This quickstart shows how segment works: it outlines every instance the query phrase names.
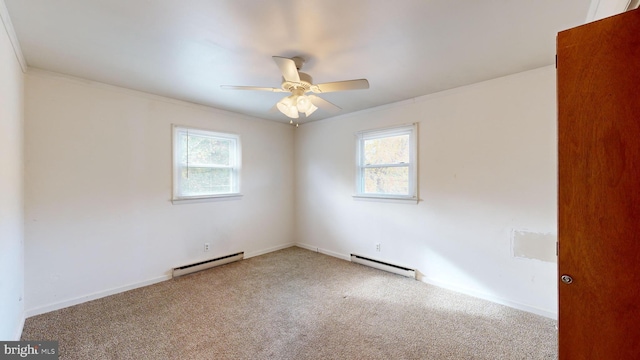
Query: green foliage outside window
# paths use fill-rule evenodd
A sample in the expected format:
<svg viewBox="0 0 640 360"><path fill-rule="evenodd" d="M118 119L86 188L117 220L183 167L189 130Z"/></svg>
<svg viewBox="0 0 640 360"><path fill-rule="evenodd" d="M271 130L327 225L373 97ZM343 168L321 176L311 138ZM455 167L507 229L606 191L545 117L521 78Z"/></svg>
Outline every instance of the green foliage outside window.
<svg viewBox="0 0 640 360"><path fill-rule="evenodd" d="M417 156L417 124L411 124L392 128L363 131L357 133L357 160L356 195L368 197L385 197L397 199L415 199L417 190L416 162Z"/></svg>
<svg viewBox="0 0 640 360"><path fill-rule="evenodd" d="M178 128L176 135L176 162L177 170L175 174L176 188L176 197L199 197L213 195L237 193L237 150L238 144L237 137L197 130Z"/></svg>
<svg viewBox="0 0 640 360"><path fill-rule="evenodd" d="M409 164L410 158L409 135L401 135L395 136L364 140L364 161L366 166L373 165L379 165L379 167L368 167L364 169L364 193L404 195L409 194ZM390 164L407 164L404 166L382 166Z"/></svg>

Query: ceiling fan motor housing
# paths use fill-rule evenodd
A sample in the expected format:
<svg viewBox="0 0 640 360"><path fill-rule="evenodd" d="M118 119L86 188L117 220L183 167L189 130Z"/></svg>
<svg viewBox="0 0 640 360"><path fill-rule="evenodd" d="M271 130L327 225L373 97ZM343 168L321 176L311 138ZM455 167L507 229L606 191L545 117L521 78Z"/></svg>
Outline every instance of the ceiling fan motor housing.
<svg viewBox="0 0 640 360"><path fill-rule="evenodd" d="M286 81L283 77L282 89L288 91L292 92L296 89L303 89L305 92L310 91L313 81L311 76L305 73L299 72L299 76L300 80L299 82L291 81Z"/></svg>
<svg viewBox="0 0 640 360"><path fill-rule="evenodd" d="M299 71L304 63L304 59L300 57L288 58L273 55L273 59L283 76L281 86L281 88L269 87L245 86L229 86L221 85L223 89L244 90L253 90L277 92L289 92L291 95L284 97L276 104L278 109L285 115L291 118L298 118L300 113L310 116L319 106L329 111L339 111L339 107L315 95L304 95L308 92L320 93L349 90L364 89L369 89L369 82L365 79L360 79L331 82L320 84L313 84L313 80L310 75Z"/></svg>

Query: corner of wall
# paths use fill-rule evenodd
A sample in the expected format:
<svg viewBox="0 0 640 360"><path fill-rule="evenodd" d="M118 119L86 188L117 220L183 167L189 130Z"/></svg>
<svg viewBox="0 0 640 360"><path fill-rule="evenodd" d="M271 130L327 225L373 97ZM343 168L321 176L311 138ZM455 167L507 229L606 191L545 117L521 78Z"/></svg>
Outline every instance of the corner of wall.
<svg viewBox="0 0 640 360"><path fill-rule="evenodd" d="M21 338L25 323L26 318L25 315L24 311L23 311L20 317L20 320L17 328L15 332L15 334L13 338L14 341L19 341Z"/></svg>
<svg viewBox="0 0 640 360"><path fill-rule="evenodd" d="M0 61L3 65L0 69L0 92L2 107L0 107L0 161L4 169L0 174L0 207L2 208L3 220L0 224L0 239L2 250L0 254L0 271L8 276L0 284L0 319L0 339L20 339L25 318L24 307L24 147L24 73L26 67L4 0L0 0L0 20L3 26L0 30ZM15 55L16 61L12 61Z"/></svg>

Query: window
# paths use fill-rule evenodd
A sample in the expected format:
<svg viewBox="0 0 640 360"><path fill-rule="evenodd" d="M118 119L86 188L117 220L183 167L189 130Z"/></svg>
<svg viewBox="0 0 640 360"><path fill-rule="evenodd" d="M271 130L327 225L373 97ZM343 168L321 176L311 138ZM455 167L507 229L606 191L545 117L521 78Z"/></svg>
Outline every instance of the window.
<svg viewBox="0 0 640 360"><path fill-rule="evenodd" d="M385 129L357 132L357 154L356 197L368 197L402 199L417 199L417 143L416 139L417 124L403 126Z"/></svg>
<svg viewBox="0 0 640 360"><path fill-rule="evenodd" d="M174 126L173 137L174 152L173 156L174 162L173 173L174 177L173 188L173 200L196 199L239 195L240 143L239 135L213 132L189 128Z"/></svg>

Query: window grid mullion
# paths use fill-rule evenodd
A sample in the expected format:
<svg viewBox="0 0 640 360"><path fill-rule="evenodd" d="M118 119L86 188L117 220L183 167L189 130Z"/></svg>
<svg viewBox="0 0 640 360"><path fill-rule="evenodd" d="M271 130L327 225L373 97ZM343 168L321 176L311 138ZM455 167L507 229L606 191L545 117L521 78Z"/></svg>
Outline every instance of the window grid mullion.
<svg viewBox="0 0 640 360"><path fill-rule="evenodd" d="M366 164L361 167L364 168L382 168L401 167L409 167L410 165L410 163L396 163L394 164Z"/></svg>
<svg viewBox="0 0 640 360"><path fill-rule="evenodd" d="M380 196L384 198L392 198L396 199L401 198L414 199L417 195L416 183L417 185L416 172L417 151L416 142L417 123L396 128L382 129L368 131L364 131L356 133L358 154L357 159L356 173L357 177L356 182L356 196L360 195L368 197ZM409 162L404 162L376 164L366 163L365 146L368 140L391 138L404 135L408 135L409 157ZM397 171L389 173L391 177L385 176L386 170L381 173L373 172L369 175L370 171L374 171L377 169L395 169L407 169L406 187L406 189L392 187L387 189L386 181L392 181L389 184L397 183ZM370 176L377 173L381 175L373 175L383 177L383 187L376 190L371 190L365 191L366 187L370 185L367 179L371 180Z"/></svg>
<svg viewBox="0 0 640 360"><path fill-rule="evenodd" d="M225 169L233 169L234 167L235 166L229 165L221 165L207 164L203 164L181 163L180 166L186 168L204 168Z"/></svg>
<svg viewBox="0 0 640 360"><path fill-rule="evenodd" d="M194 199L237 194L239 190L240 143L238 135L217 133L210 131L186 128L174 125L174 183L173 200ZM222 141L227 143L229 154L229 164L204 163L194 163L191 156L192 151L189 141L191 135L201 138L201 142ZM190 172L190 170L200 170L197 178L192 179L188 176L184 176L184 171ZM206 180L209 176L212 180ZM191 187L195 184L195 188Z"/></svg>

